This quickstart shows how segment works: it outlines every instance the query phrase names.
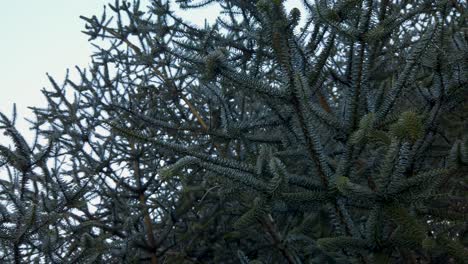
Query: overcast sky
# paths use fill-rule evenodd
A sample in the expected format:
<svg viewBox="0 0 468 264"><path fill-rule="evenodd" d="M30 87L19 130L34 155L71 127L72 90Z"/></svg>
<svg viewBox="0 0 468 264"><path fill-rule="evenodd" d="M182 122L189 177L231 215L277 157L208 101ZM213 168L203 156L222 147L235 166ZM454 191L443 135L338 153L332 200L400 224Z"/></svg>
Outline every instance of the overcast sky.
<svg viewBox="0 0 468 264"><path fill-rule="evenodd" d="M67 68L72 68L76 65L87 66L91 50L85 35L80 32L85 24L79 19L79 15L91 15L100 12L107 1L101 0L82 0L78 1L66 0L15 0L13 1L2 1L2 7L0 11L0 31L2 35L0 43L0 111L10 114L13 103L17 104L18 112L22 120L30 114L26 106L39 106L44 105L45 101L40 91L44 87L49 87L45 72L62 80ZM25 122L20 122L21 131L26 129Z"/></svg>
<svg viewBox="0 0 468 264"><path fill-rule="evenodd" d="M82 15L89 16L96 15L100 16L104 5L115 1L105 0L14 0L10 1L2 1L2 7L0 11L0 31L2 35L0 42L0 112L10 115L13 103L17 103L18 113L21 120L32 114L27 110L27 106L45 106L45 101L40 91L44 87L50 87L46 75L46 71L58 81L63 80L67 68L74 69L75 65L86 67L90 61L91 46L87 41L88 37L81 32L84 28L85 23L78 17ZM217 15L216 9L212 7L183 13L183 18L201 24L205 18L212 22ZM300 5L301 0L289 0L287 6ZM23 131L27 129L26 122L20 121L19 128ZM0 136L0 144L6 140Z"/></svg>

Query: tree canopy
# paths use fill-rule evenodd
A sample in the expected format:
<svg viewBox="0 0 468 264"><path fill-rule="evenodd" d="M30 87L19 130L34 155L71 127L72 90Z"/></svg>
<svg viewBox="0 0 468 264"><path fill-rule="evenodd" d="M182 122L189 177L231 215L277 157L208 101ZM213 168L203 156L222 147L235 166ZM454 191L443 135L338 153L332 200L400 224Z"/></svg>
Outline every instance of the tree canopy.
<svg viewBox="0 0 468 264"><path fill-rule="evenodd" d="M468 263L468 113L466 0L311 0L296 1L304 8L286 11L283 0L164 0L136 1L115 0L102 15L82 18L86 23L85 32L96 49L87 69L76 68L80 80L67 78L62 83L50 77L50 87L42 91L48 104L45 108L32 107L35 116L29 118L31 127L36 134L35 142L28 142L15 127L16 112L12 118L0 113L0 129L11 138L11 146L0 145L0 261L6 263L337 263ZM174 5L195 12L206 5L219 5L222 11L215 23L199 27L176 15Z"/></svg>

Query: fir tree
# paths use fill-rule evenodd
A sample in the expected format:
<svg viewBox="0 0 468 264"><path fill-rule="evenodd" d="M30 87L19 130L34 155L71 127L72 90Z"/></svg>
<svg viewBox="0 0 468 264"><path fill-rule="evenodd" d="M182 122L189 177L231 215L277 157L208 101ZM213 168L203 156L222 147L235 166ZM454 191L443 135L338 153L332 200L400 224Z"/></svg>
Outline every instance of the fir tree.
<svg viewBox="0 0 468 264"><path fill-rule="evenodd" d="M385 263L468 263L468 118L466 2L455 0L434 1L342 0L303 1L305 15L296 8L287 13L282 0L193 0L132 2L116 0L102 16L85 17L87 34L96 47L89 69L76 69L80 76L79 82L67 77L61 85L50 76L51 87L43 91L49 105L45 108L33 108L35 116L29 121L37 136L35 142L29 144L15 127L16 114L11 118L1 114L0 127L12 140L12 146L0 146L0 155L6 176L0 180L0 260L6 263ZM185 9L195 9L217 3L223 11L214 24L197 27L177 16L172 9L175 4ZM303 15L306 24L298 23Z"/></svg>

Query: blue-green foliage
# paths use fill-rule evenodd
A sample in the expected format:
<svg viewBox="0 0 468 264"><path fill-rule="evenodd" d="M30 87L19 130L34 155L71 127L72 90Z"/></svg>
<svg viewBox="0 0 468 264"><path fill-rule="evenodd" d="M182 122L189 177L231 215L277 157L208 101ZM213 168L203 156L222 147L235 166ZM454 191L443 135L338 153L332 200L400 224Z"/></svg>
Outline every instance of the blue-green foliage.
<svg viewBox="0 0 468 264"><path fill-rule="evenodd" d="M30 144L15 127L15 119L0 115L0 129L11 138L12 146L0 146L1 165L6 176L0 179L0 262L19 263L401 263L468 263L467 189L468 183L468 118L466 4L462 1L407 1L339 0L301 1L303 8L286 11L283 0L179 0L174 3L165 0L131 1L116 0L101 17L82 17L87 24L84 32L96 48L88 70L77 68L80 78L77 83L68 77L61 86L51 76L51 89L43 90L49 106L34 109L33 127L38 139ZM172 12L175 3L195 14L200 6L217 5L224 11L214 24L197 27Z"/></svg>

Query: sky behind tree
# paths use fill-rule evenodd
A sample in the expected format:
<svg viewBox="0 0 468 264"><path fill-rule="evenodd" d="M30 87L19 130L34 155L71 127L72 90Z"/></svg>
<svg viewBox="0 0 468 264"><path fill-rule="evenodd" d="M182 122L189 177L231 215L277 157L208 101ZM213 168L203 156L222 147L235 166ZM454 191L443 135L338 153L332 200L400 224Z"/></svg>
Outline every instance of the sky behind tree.
<svg viewBox="0 0 468 264"><path fill-rule="evenodd" d="M33 105L44 105L44 99L41 95L40 91L44 86L48 86L46 72L57 77L63 77L67 68L71 68L75 65L84 66L88 64L91 49L86 36L80 32L85 24L79 19L79 15L91 15L95 13L99 13L106 1L87 0L79 1L48 0L44 1L26 0L20 1L7 1L2 4L0 19L0 29L3 39L0 43L1 60L0 65L0 111L10 112L13 101L17 104L19 111L23 113L25 107Z"/></svg>
<svg viewBox="0 0 468 264"><path fill-rule="evenodd" d="M0 112L10 115L13 103L17 104L19 129L27 133L28 124L23 120L32 114L26 107L31 106L45 106L46 102L41 92L42 88L50 86L46 73L50 74L57 82L61 82L64 78L68 67L72 78L75 74L75 65L84 68L89 64L92 47L88 41L88 36L80 32L84 29L85 22L79 18L80 15L89 16L95 15L100 16L104 8L112 0L46 0L42 1L32 0L17 0L13 1L4 1L0 10L0 30L2 37L0 44ZM182 12L178 11L179 15L195 24L202 25L205 19L209 22L214 21L218 14L216 6L212 5L206 8ZM289 9L294 6L300 6L300 0L289 0L285 6ZM0 135L0 144L5 138ZM150 2L142 0L142 5Z"/></svg>

